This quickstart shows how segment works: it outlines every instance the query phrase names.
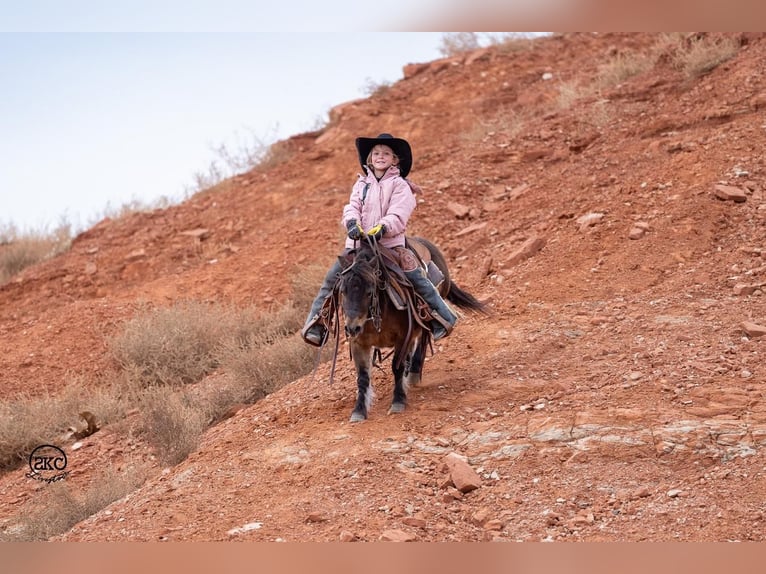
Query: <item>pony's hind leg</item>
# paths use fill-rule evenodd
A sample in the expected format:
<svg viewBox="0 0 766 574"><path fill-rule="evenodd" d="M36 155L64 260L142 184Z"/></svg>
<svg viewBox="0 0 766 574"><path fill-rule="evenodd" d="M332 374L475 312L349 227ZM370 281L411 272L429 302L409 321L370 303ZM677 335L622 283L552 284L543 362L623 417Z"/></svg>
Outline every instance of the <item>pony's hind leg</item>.
<svg viewBox="0 0 766 574"><path fill-rule="evenodd" d="M409 358L407 371L405 374L405 384L408 386L414 386L421 382L421 374L426 353L427 341L425 336L421 336L414 346L414 350Z"/></svg>
<svg viewBox="0 0 766 574"><path fill-rule="evenodd" d="M350 419L351 422L359 422L367 419L368 411L373 399L373 391L370 385L370 381L372 366L373 349L371 347L365 348L352 343L351 350L357 373L357 394L356 403Z"/></svg>
<svg viewBox="0 0 766 574"><path fill-rule="evenodd" d="M406 406L407 392L407 383L404 376L406 361L401 361L403 352L403 349L397 349L392 360L394 380L394 387L393 400L388 412L388 414L399 413L403 412ZM401 366L397 367L400 362Z"/></svg>

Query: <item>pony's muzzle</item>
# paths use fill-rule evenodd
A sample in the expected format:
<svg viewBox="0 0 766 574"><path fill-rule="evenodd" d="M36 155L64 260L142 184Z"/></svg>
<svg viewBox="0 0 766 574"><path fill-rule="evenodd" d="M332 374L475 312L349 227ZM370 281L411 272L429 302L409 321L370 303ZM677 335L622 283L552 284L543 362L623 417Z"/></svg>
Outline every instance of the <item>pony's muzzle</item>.
<svg viewBox="0 0 766 574"><path fill-rule="evenodd" d="M359 324L346 324L344 329L347 337L353 338L357 336L361 333L363 329L363 325Z"/></svg>

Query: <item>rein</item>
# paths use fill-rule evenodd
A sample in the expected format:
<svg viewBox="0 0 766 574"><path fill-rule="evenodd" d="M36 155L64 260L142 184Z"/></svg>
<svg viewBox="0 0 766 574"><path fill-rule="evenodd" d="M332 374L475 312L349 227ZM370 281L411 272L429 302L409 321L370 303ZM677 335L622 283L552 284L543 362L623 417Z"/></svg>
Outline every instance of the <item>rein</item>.
<svg viewBox="0 0 766 574"><path fill-rule="evenodd" d="M369 237L368 244L373 254L374 266L374 276L371 280L375 280L375 287L372 292L368 320L372 320L374 326L377 332L381 331L382 318L380 308L380 293L386 293L388 283L397 279L392 279L391 274L396 272L386 264L386 260L392 265L393 269L398 270L399 281L408 283L398 266L398 262L388 249L378 243L373 237ZM405 290L409 311L407 315L408 322L407 331L402 348L409 348L413 330L413 314L417 312L417 307L412 299L409 290ZM388 358L395 350L390 351L384 358L377 348L377 358L382 362ZM395 367L399 369L406 358L405 354L401 354Z"/></svg>
<svg viewBox="0 0 766 574"><path fill-rule="evenodd" d="M370 246L374 256L375 267L374 268L374 281L375 287L372 291L369 313L374 326L378 334L381 330L382 319L380 307L380 292L385 290L388 278L385 269L385 265L381 265L382 261L382 254L377 242L373 237L370 242Z"/></svg>

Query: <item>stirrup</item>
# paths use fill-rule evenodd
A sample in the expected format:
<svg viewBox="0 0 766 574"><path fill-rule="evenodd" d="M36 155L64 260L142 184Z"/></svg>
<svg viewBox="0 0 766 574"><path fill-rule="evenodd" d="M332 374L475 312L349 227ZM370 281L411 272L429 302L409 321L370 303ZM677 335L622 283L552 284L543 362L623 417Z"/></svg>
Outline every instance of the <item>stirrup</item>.
<svg viewBox="0 0 766 574"><path fill-rule="evenodd" d="M320 323L321 316L315 315L312 319L308 321L301 331L301 336L307 344L317 347L323 347L327 340L329 333L326 327Z"/></svg>
<svg viewBox="0 0 766 574"><path fill-rule="evenodd" d="M432 321L431 326L432 335L433 341L438 341L444 338L450 334L450 331L446 329L442 324L437 321Z"/></svg>
<svg viewBox="0 0 766 574"><path fill-rule="evenodd" d="M434 341L439 340L451 334L454 327L454 325L444 318L437 312L432 310L431 313L433 319L431 322L431 329Z"/></svg>

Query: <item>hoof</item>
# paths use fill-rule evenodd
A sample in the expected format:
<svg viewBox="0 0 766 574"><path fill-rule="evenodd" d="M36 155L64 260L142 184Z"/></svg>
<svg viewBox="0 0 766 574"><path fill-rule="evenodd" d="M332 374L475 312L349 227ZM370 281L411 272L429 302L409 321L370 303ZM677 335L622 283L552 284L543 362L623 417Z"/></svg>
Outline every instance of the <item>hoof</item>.
<svg viewBox="0 0 766 574"><path fill-rule="evenodd" d="M366 420L367 418L365 414L355 411L354 411L351 416L350 418L350 422L361 422Z"/></svg>
<svg viewBox="0 0 766 574"><path fill-rule="evenodd" d="M394 414L404 412L405 408L405 404L403 403L392 403L388 411L388 414Z"/></svg>
<svg viewBox="0 0 766 574"><path fill-rule="evenodd" d="M414 386L420 383L421 381L421 374L419 373L411 373L409 374L408 374L406 379L407 381L407 385L410 386Z"/></svg>

